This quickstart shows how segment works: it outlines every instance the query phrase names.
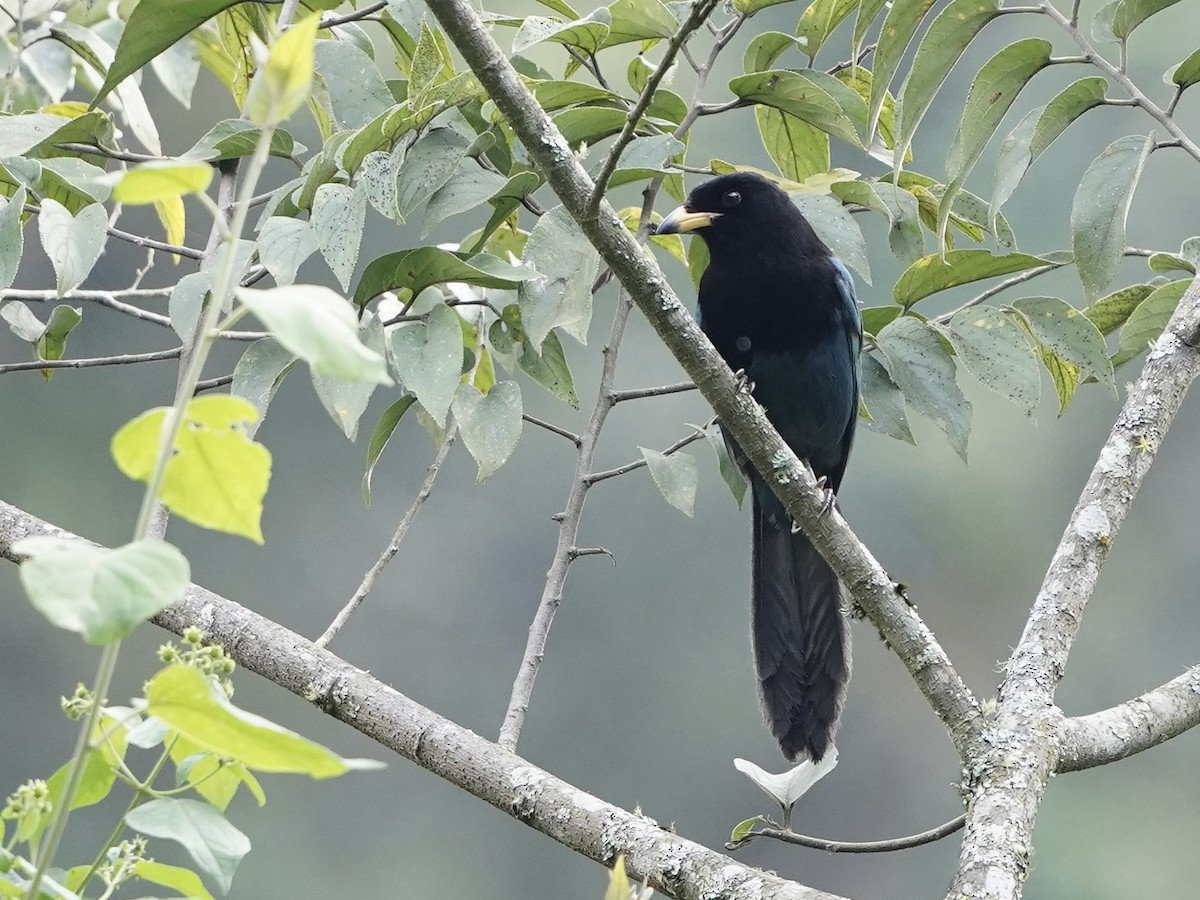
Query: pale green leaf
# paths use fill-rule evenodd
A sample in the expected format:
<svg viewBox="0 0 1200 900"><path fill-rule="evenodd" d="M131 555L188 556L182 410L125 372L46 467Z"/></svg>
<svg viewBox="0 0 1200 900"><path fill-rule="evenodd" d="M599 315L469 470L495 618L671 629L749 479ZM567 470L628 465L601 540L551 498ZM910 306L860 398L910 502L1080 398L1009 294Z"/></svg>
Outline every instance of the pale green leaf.
<svg viewBox="0 0 1200 900"><path fill-rule="evenodd" d="M664 499L671 505L689 517L693 517L695 497L698 484L698 467L694 458L689 454L679 451L669 455L644 447L638 447L655 484Z"/></svg>
<svg viewBox="0 0 1200 900"><path fill-rule="evenodd" d="M851 89L823 73L802 72L785 70L774 70L738 76L730 81L729 89L742 99L773 107L794 116L855 147L862 147L862 141L847 114L827 89L837 90L839 86L853 93ZM862 99L853 94L860 104Z"/></svg>
<svg viewBox="0 0 1200 900"><path fill-rule="evenodd" d="M258 413L258 419L245 423L245 430L248 437L252 437L266 414L268 407L284 377L289 373L297 360L297 356L273 338L267 337L254 342L245 350L234 369L231 393L246 399L254 406Z"/></svg>
<svg viewBox="0 0 1200 900"><path fill-rule="evenodd" d="M1076 191L1071 210L1071 230L1075 262L1088 299L1093 299L1101 294L1112 281L1125 249L1125 225L1135 189L1148 157L1154 146L1154 139L1152 135L1132 135L1120 138L1108 146L1101 155L1090 163Z"/></svg>
<svg viewBox="0 0 1200 900"><path fill-rule="evenodd" d="M206 889L198 875L186 868L170 865L152 860L142 859L134 863L134 873L139 879L173 889L191 900L214 900L213 895Z"/></svg>
<svg viewBox="0 0 1200 900"><path fill-rule="evenodd" d="M1023 317L1038 342L1060 358L1079 369L1084 376L1090 375L1115 390L1111 365L1103 337L1097 328L1082 311L1055 297L1025 297L1011 304Z"/></svg>
<svg viewBox="0 0 1200 900"><path fill-rule="evenodd" d="M23 232L21 220L26 194L24 187L17 189L14 195L6 200L0 199L0 290L9 288L14 281L20 262L23 249Z"/></svg>
<svg viewBox="0 0 1200 900"><path fill-rule="evenodd" d="M506 185L506 179L501 174L478 168L471 163L470 167L461 168L430 196L425 212L421 219L421 238L425 238L443 221L452 216L470 211L495 196Z"/></svg>
<svg viewBox="0 0 1200 900"><path fill-rule="evenodd" d="M402 219L412 215L416 208L449 180L466 154L470 141L463 135L451 128L434 128L418 140L407 153L397 175L396 199L397 209Z"/></svg>
<svg viewBox="0 0 1200 900"><path fill-rule="evenodd" d="M31 343L37 342L46 330L46 325L39 320L26 304L18 300L11 300L0 306L0 318L7 322L12 332L21 340Z"/></svg>
<svg viewBox="0 0 1200 900"><path fill-rule="evenodd" d="M42 246L55 271L57 292L60 297L83 282L98 259L104 245L107 223L107 213L102 204L92 204L84 207L74 216L62 205L51 199L43 199L39 208L38 225Z"/></svg>
<svg viewBox="0 0 1200 900"><path fill-rule="evenodd" d="M184 847L200 870L218 885L222 893L228 892L237 866L250 849L250 840L212 806L202 801L169 798L150 800L126 812L125 823L132 829L147 836L172 840Z"/></svg>
<svg viewBox="0 0 1200 900"><path fill-rule="evenodd" d="M915 443L906 415L904 395L892 379L884 364L873 355L864 353L862 357L862 379L861 386L863 411L862 424L871 430L911 444Z"/></svg>
<svg viewBox="0 0 1200 900"><path fill-rule="evenodd" d="M547 336L540 349L540 354L527 341L523 343L521 355L518 359L518 365L532 380L575 409L579 409L579 402L562 345L558 335L552 331Z"/></svg>
<svg viewBox="0 0 1200 900"><path fill-rule="evenodd" d="M463 363L463 341L459 315L443 303L438 303L423 322L413 322L400 324L390 331L390 345L397 372L405 388L415 395L423 408L439 426L443 426L462 373Z"/></svg>
<svg viewBox="0 0 1200 900"><path fill-rule="evenodd" d="M746 49L743 59L743 67L746 73L761 72L772 68L775 62L781 54L787 50L799 46L799 41L795 36L775 31L766 31L755 36Z"/></svg>
<svg viewBox="0 0 1200 900"><path fill-rule="evenodd" d="M357 438L358 424L377 386L375 381L342 378L322 373L314 368L311 372L313 384L321 403L349 440L353 441ZM359 322L358 331L362 345L382 358L386 358L384 329L379 317L367 310Z"/></svg>
<svg viewBox="0 0 1200 900"><path fill-rule="evenodd" d="M548 41L573 47L588 55L595 54L605 42L614 18L607 8L600 7L585 17L566 23L542 16L530 16L526 18L514 37L511 50L512 54L519 54L541 42Z"/></svg>
<svg viewBox="0 0 1200 900"><path fill-rule="evenodd" d="M366 199L363 188L328 182L317 188L312 207L311 224L316 243L327 263L343 289L348 289L359 254L365 221Z"/></svg>
<svg viewBox="0 0 1200 900"><path fill-rule="evenodd" d="M783 176L794 181L802 182L811 175L827 172L831 166L828 134L808 123L776 108L757 104L754 111L763 145Z"/></svg>
<svg viewBox="0 0 1200 900"><path fill-rule="evenodd" d="M723 433L719 427L714 425L704 429L705 436L716 456L720 475L733 497L739 509L741 508L748 488L748 482L745 476L731 457Z"/></svg>
<svg viewBox="0 0 1200 900"><path fill-rule="evenodd" d="M1112 359L1113 368L1119 366L1141 353L1154 341L1158 339L1192 279L1181 279L1158 287L1140 304L1135 308L1121 328L1118 348Z"/></svg>
<svg viewBox="0 0 1200 900"><path fill-rule="evenodd" d="M965 462L973 406L966 400L957 384L954 360L935 331L912 316L901 316L882 330L876 338L877 345L886 358L888 371L908 402L945 432L952 448Z"/></svg>
<svg viewBox="0 0 1200 900"><path fill-rule="evenodd" d="M116 202L134 205L147 204L205 191L212 180L213 168L206 163L168 161L143 163L128 170L118 177L113 188L112 197Z"/></svg>
<svg viewBox="0 0 1200 900"><path fill-rule="evenodd" d="M394 99L375 61L362 49L349 41L321 40L315 46L315 69L326 89L334 118L340 127L353 129L364 126L395 103Z"/></svg>
<svg viewBox="0 0 1200 900"><path fill-rule="evenodd" d="M406 394L389 406L384 412L377 423L370 437L368 444L367 464L362 483L362 492L365 505L370 506L371 500L371 482L376 465L404 414L417 401L413 395Z"/></svg>
<svg viewBox="0 0 1200 900"><path fill-rule="evenodd" d="M259 68L255 74L246 100L246 116L258 125L276 125L285 120L307 100L313 82L315 41L320 17L320 13L312 13L296 22L272 42L265 65Z"/></svg>
<svg viewBox="0 0 1200 900"><path fill-rule="evenodd" d="M452 409L465 445L478 465L477 481L483 481L498 469L512 454L520 437L522 425L522 401L519 387L515 381L503 381L496 384L484 395L471 384L459 384L453 403Z"/></svg>
<svg viewBox="0 0 1200 900"><path fill-rule="evenodd" d="M260 261L271 274L278 286L285 286L294 284L300 265L318 249L317 240L310 223L302 219L274 216L266 220L259 233L258 244Z"/></svg>
<svg viewBox="0 0 1200 900"><path fill-rule="evenodd" d="M860 228L854 218L836 198L828 195L806 194L795 194L793 200L823 242L867 283L871 284L871 276L865 241Z"/></svg>
<svg viewBox="0 0 1200 900"><path fill-rule="evenodd" d="M673 36L680 25L673 14L660 0L617 0L608 6L611 17L609 31L601 46L609 47L628 42L666 39Z"/></svg>
<svg viewBox="0 0 1200 900"><path fill-rule="evenodd" d="M1083 312L1103 335L1108 335L1124 324L1135 309L1155 290L1154 286L1147 284L1138 284L1121 289L1091 303Z"/></svg>
<svg viewBox="0 0 1200 900"><path fill-rule="evenodd" d="M20 568L21 580L33 606L55 626L80 633L88 643L102 644L123 638L156 613L182 597L190 579L188 560L174 547L159 541L141 540L113 550L96 547L82 541L46 536L24 538L13 545L14 552L26 557Z"/></svg>
<svg viewBox="0 0 1200 900"><path fill-rule="evenodd" d="M873 75L869 104L869 120L868 137L873 137L891 83L910 43L925 16L936 0L893 0L882 26L873 59ZM862 35L856 35L856 42L861 39Z"/></svg>
<svg viewBox="0 0 1200 900"><path fill-rule="evenodd" d="M315 285L292 285L264 290L241 288L236 293L238 298L263 324L281 344L305 361L317 372L332 377L391 385L384 356L362 344L358 333L358 319L352 306L347 300L330 289Z"/></svg>
<svg viewBox="0 0 1200 900"><path fill-rule="evenodd" d="M1197 49L1180 63L1168 70L1166 79L1181 89L1186 89L1200 82L1200 49Z"/></svg>
<svg viewBox="0 0 1200 900"><path fill-rule="evenodd" d="M539 275L521 284L518 295L523 326L531 344L540 348L550 330L560 328L585 344L592 311L592 284L599 269L599 255L564 208L560 205L542 215L527 239L523 261Z"/></svg>
<svg viewBox="0 0 1200 900"><path fill-rule="evenodd" d="M917 259L899 278L893 291L896 302L907 308L925 297L946 289L992 277L1026 271L1050 264L1045 258L1019 253L997 255L982 249L949 250L942 256L935 254Z"/></svg>
<svg viewBox="0 0 1200 900"><path fill-rule="evenodd" d="M814 0L806 7L797 24L796 33L802 51L811 59L815 57L823 44L845 18L860 6L862 0Z"/></svg>
<svg viewBox="0 0 1200 900"><path fill-rule="evenodd" d="M1032 415L1040 401L1041 379L1035 352L1023 330L999 309L981 304L958 312L951 319L946 333L954 347L959 360L976 379L1011 402L1027 415Z"/></svg>

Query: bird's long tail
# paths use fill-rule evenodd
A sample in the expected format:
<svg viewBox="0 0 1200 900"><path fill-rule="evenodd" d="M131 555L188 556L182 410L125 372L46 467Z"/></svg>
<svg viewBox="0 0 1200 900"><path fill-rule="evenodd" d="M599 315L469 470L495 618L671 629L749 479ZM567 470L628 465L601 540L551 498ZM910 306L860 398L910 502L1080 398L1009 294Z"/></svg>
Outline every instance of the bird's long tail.
<svg viewBox="0 0 1200 900"><path fill-rule="evenodd" d="M785 757L794 762L802 754L817 762L829 750L837 727L851 670L847 628L841 609L840 585L832 570L802 533L792 533L787 521L777 523L765 514L754 490L753 530L752 638L763 714Z"/></svg>

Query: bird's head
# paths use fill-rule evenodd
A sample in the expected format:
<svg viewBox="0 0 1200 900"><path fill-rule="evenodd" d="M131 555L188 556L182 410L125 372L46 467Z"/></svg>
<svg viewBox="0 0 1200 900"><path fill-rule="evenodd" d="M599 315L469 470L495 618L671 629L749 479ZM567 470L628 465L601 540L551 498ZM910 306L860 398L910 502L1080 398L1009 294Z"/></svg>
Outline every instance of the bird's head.
<svg viewBox="0 0 1200 900"><path fill-rule="evenodd" d="M821 246L814 232L786 193L769 179L752 172L738 172L716 177L697 186L688 196L684 204L670 213L654 232L659 235L698 232L715 255L725 250L740 252L774 243L785 235L788 241L806 243L809 238Z"/></svg>

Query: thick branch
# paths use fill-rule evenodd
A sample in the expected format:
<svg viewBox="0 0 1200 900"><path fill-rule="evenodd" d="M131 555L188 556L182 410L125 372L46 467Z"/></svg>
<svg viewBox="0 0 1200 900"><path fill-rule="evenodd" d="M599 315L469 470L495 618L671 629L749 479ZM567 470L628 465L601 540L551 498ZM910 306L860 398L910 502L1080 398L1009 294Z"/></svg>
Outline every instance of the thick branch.
<svg viewBox="0 0 1200 900"><path fill-rule="evenodd" d="M1010 660L1000 691L997 715L974 753L972 800L957 878L948 895L1015 900L1019 895L1027 868L1033 827L1044 786L1056 768L1061 716L1054 705L1054 694L1103 563L1190 384L1200 372L1200 278L1188 288L1162 337L1153 346L1100 454L1052 560L1019 643Z"/></svg>
<svg viewBox="0 0 1200 900"><path fill-rule="evenodd" d="M1073 771L1110 763L1154 747L1200 724L1200 666L1195 666L1174 679L1136 698L1108 709L1084 716L1066 719L1062 724L1057 772Z"/></svg>
<svg viewBox="0 0 1200 900"><path fill-rule="evenodd" d="M284 627L216 594L192 585L183 600L159 614L154 622L178 635L191 625L202 629L209 640L219 643L240 665L310 701L367 736L577 852L603 864L611 864L619 853L625 855L627 870L636 881L648 878L653 888L680 900L836 900L841 899L744 865L664 829L646 817L629 813L577 788L433 712ZM12 543L28 535L68 534L0 500L0 555L13 560Z"/></svg>
<svg viewBox="0 0 1200 900"><path fill-rule="evenodd" d="M605 200L594 214L588 207L594 186L556 128L524 85L467 0L429 0L431 10L513 128L561 201L623 284L648 320L797 521L908 667L918 685L947 726L960 751L980 727L977 703L915 611L897 596L891 579L855 536L837 511L825 516L825 500L813 476L774 431L760 406L740 389L737 381L670 287L654 260L642 249Z"/></svg>

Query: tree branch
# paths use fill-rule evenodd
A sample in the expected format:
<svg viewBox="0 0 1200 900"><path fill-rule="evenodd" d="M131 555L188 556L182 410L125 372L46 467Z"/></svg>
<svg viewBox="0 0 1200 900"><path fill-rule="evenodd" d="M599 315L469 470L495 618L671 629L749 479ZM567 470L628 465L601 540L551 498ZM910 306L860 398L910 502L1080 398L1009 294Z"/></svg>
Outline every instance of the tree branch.
<svg viewBox="0 0 1200 900"><path fill-rule="evenodd" d="M1056 772L1070 772L1110 763L1154 747L1200 724L1200 666L1194 666L1176 678L1136 698L1108 709L1085 716L1065 719L1061 724L1060 749Z"/></svg>
<svg viewBox="0 0 1200 900"><path fill-rule="evenodd" d="M975 762L970 769L972 799L958 873L947 898L966 896L1016 900L1027 871L1033 826L1044 787L1056 767L1061 716L1054 704L1054 692L1065 671L1067 658L1112 543L1192 381L1200 374L1200 279L1195 279L1186 291L1161 338L1153 346L1101 452L1052 559L1019 644L1010 659L1000 689L997 713L971 754Z"/></svg>
<svg viewBox="0 0 1200 900"><path fill-rule="evenodd" d="M837 897L747 866L658 826L653 820L625 811L581 790L428 709L296 633L225 598L193 585L182 600L157 615L154 623L179 635L188 627L199 627L209 640L220 644L238 664L295 693L356 730L582 855L608 866L622 854L631 876L678 900L842 900ZM0 556L15 561L12 544L23 537L50 534L67 537L72 535L0 500Z"/></svg>
<svg viewBox="0 0 1200 900"><path fill-rule="evenodd" d="M759 405L740 388L737 380L677 297L653 259L642 249L605 200L594 215L587 208L594 186L560 134L522 82L467 0L428 0L430 8L544 174L555 193L620 280L653 327L782 501L801 529L812 539L859 605L869 615L908 668L962 752L979 733L981 726L978 704L914 609L896 595L892 580L851 531L837 509L827 514L824 496L813 475L778 436Z"/></svg>

